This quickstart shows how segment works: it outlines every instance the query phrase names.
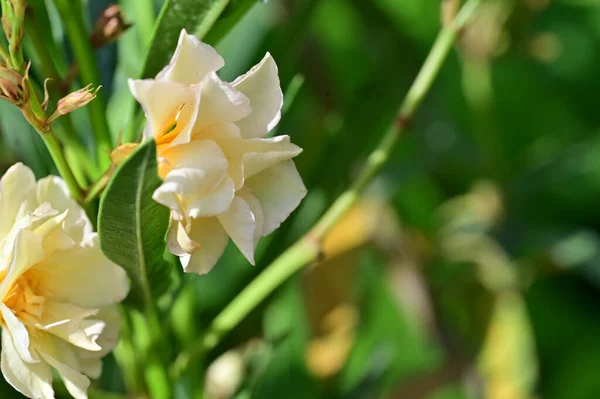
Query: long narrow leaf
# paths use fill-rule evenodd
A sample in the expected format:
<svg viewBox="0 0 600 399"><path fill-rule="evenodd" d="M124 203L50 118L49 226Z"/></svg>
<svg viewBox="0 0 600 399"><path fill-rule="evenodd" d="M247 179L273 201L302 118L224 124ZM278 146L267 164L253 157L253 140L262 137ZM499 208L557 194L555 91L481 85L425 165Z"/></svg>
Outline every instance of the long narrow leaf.
<svg viewBox="0 0 600 399"><path fill-rule="evenodd" d="M152 200L152 193L162 183L157 173L156 150L154 141L150 140L142 145L119 167L101 199L99 217L100 247L109 259L122 266L128 273L132 281L132 299L137 302L162 294L168 287L170 267L164 256L166 249L165 237L169 221L169 210Z"/></svg>

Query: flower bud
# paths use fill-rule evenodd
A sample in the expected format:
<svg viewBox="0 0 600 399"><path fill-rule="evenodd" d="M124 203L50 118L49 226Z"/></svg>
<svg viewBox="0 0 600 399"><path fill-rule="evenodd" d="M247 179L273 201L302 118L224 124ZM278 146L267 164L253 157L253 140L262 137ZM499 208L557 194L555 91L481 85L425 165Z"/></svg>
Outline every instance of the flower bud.
<svg viewBox="0 0 600 399"><path fill-rule="evenodd" d="M18 105L22 103L24 99L23 84L23 77L17 72L13 70L6 68L0 67L0 98L4 98L13 103Z"/></svg>
<svg viewBox="0 0 600 399"><path fill-rule="evenodd" d="M0 0L2 3L2 26L9 44L11 51L17 51L22 43L25 32L24 26L25 14L27 4L26 0Z"/></svg>
<svg viewBox="0 0 600 399"><path fill-rule="evenodd" d="M208 368L206 376L205 395L211 399L228 399L232 398L243 381L245 370L244 362L242 354L233 350L223 354L212 363Z"/></svg>
<svg viewBox="0 0 600 399"><path fill-rule="evenodd" d="M136 143L126 143L119 146L112 151L110 155L111 160L114 165L119 165L140 145Z"/></svg>
<svg viewBox="0 0 600 399"><path fill-rule="evenodd" d="M67 114L85 106L93 100L96 96L97 91L99 90L101 86L99 86L95 89L93 89L91 84L83 88L69 94L58 101L57 108L48 118L46 122L48 125L61 116Z"/></svg>
<svg viewBox="0 0 600 399"><path fill-rule="evenodd" d="M123 14L120 7L117 5L112 5L106 9L97 20L91 34L90 39L94 48L99 48L116 40L123 33L133 25L125 22L123 18Z"/></svg>

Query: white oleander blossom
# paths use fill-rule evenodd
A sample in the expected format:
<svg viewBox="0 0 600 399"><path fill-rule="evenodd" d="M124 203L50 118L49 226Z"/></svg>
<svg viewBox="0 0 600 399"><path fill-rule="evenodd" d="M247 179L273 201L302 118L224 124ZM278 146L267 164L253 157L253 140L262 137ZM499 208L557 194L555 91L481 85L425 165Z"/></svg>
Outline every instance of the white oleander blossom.
<svg viewBox="0 0 600 399"><path fill-rule="evenodd" d="M165 182L155 191L153 199L171 209L172 217L168 240L169 250L179 257L186 272L207 273L221 257L230 237L249 262L254 264L254 253L258 240L274 231L299 204L306 193L306 189L292 159L303 150L291 143L288 135L264 138L279 122L283 100L276 63L268 53L258 65L231 83L221 80L216 73L224 64L223 58L210 46L187 34L184 29L180 36L177 48L171 62L154 79L129 81L130 89L145 111L148 122L144 133L146 138L155 138L159 157L159 173Z"/></svg>
<svg viewBox="0 0 600 399"><path fill-rule="evenodd" d="M99 378L101 371L101 358L114 347L118 340L119 314L115 304L124 299L130 287L125 272L106 258L99 249L97 237L84 211L69 195L64 181L53 176L36 181L30 169L19 163L9 169L0 181L0 324L2 332L1 370L6 380L17 390L27 397L45 399L54 398L52 368L60 375L71 395L77 399L86 398L91 378Z"/></svg>

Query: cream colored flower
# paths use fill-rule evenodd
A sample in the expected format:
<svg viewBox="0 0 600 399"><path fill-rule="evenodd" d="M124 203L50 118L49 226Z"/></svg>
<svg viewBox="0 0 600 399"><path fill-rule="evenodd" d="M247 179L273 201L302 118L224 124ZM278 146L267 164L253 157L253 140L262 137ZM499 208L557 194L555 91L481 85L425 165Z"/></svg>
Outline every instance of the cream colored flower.
<svg viewBox="0 0 600 399"><path fill-rule="evenodd" d="M168 241L170 251L179 256L186 272L207 273L222 255L230 237L247 259L254 264L254 252L259 238L273 232L299 204L307 192L291 158L303 150L290 142L289 136L265 137L279 121L283 98L279 82L277 66L269 54L247 73L231 83L222 81L216 73L224 64L222 57L210 46L182 31L176 51L170 64L153 80L130 80L130 89L145 111L148 121L144 137L154 137L157 143L159 162L159 173L165 182L154 194L154 199L172 210L172 221Z"/></svg>
<svg viewBox="0 0 600 399"><path fill-rule="evenodd" d="M86 399L90 378L98 378L101 372L101 357L112 350L118 339L118 312L114 304L123 300L129 289L127 276L122 269L108 260L98 248L97 237L84 211L69 195L65 184L61 179L51 176L37 182L31 170L21 164L16 164L7 171L0 181L0 324L2 328L1 370L5 378L16 390L31 398L53 398L52 368L58 372L72 396Z"/></svg>

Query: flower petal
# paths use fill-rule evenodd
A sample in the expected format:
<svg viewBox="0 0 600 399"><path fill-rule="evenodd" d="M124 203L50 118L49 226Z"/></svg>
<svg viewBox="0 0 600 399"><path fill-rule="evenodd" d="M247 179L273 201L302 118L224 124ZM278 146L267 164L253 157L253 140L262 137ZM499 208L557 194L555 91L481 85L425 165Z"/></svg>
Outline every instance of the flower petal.
<svg viewBox="0 0 600 399"><path fill-rule="evenodd" d="M290 142L290 137L286 135L265 139L253 139L247 141L247 151L243 156L243 171L245 179L249 178L262 171L282 161L290 159L298 155L302 152L301 148Z"/></svg>
<svg viewBox="0 0 600 399"><path fill-rule="evenodd" d="M37 360L30 351L30 338L29 333L26 327L4 303L0 302L0 311L6 327L3 331L9 331L16 352L23 361L29 363L35 363Z"/></svg>
<svg viewBox="0 0 600 399"><path fill-rule="evenodd" d="M246 179L280 162L293 158L302 152L301 148L291 143L289 136L284 135L266 139L242 139L235 130L228 128L232 123L221 123L212 125L207 129L202 132L202 137L213 140L218 144L228 161L228 174L233 179L236 190L242 188Z"/></svg>
<svg viewBox="0 0 600 399"><path fill-rule="evenodd" d="M216 122L223 121L237 121L250 115L250 102L244 94L234 89L231 84L223 81L213 72L208 75L201 83L202 88L201 99L201 104L194 128L194 132L197 132Z"/></svg>
<svg viewBox="0 0 600 399"><path fill-rule="evenodd" d="M3 256L5 262L9 262L6 275L0 284L0 298L4 298L10 288L13 284L24 272L44 259L45 256L42 245L42 238L28 230L15 228L16 231L12 237L5 242L3 250Z"/></svg>
<svg viewBox="0 0 600 399"><path fill-rule="evenodd" d="M35 200L35 177L30 169L21 163L17 163L9 168L0 180L0 236L4 236L12 227L16 220L27 212L32 210L36 207Z"/></svg>
<svg viewBox="0 0 600 399"><path fill-rule="evenodd" d="M221 214L217 216L221 224L238 248L251 264L255 263L254 259L256 223L255 217L246 201L240 197L236 196L233 200L227 212Z"/></svg>
<svg viewBox="0 0 600 399"><path fill-rule="evenodd" d="M91 351L98 351L102 349L96 342L104 327L104 322L97 320L86 320L86 318L97 313L97 310L92 310L79 307L69 303L62 303L54 301L46 301L44 305L44 312L37 328L44 330L68 342L77 347Z"/></svg>
<svg viewBox="0 0 600 399"><path fill-rule="evenodd" d="M157 75L156 79L189 84L199 83L208 73L218 70L224 66L224 60L213 47L200 41L199 39L192 35L187 34L186 30L182 29L175 52L169 64Z"/></svg>
<svg viewBox="0 0 600 399"><path fill-rule="evenodd" d="M91 382L86 376L79 372L78 360L72 347L58 341L55 350L47 352L44 351L40 352L41 357L51 366L57 370L69 393L76 399L87 399L87 391Z"/></svg>
<svg viewBox="0 0 600 399"><path fill-rule="evenodd" d="M31 398L54 399L54 392L52 388L52 375L50 367L45 362L29 363L24 362L18 353L13 343L13 338L9 330L4 329L2 333L2 344L1 359L0 363L2 372L6 380L11 386L24 395Z"/></svg>
<svg viewBox="0 0 600 399"><path fill-rule="evenodd" d="M191 273L204 274L208 273L217 262L223 253L229 240L227 234L216 217L206 218L193 219L191 223L190 233L186 240L199 244L193 252L189 251L184 251L182 247L176 245L172 240L169 248L173 253L179 256L185 272ZM176 228L181 232L178 225L173 225L171 231Z"/></svg>
<svg viewBox="0 0 600 399"><path fill-rule="evenodd" d="M135 80L129 79L129 87L133 95L142 106L148 121L144 134L145 138L155 138L159 146L163 145L167 147L189 142L196 117L200 100L200 86L187 85L170 82L150 80Z"/></svg>
<svg viewBox="0 0 600 399"><path fill-rule="evenodd" d="M175 211L182 217L190 217L211 216L226 211L234 195L234 184L226 174L228 163L224 155L217 144L211 140L198 140L183 146L177 146L168 151L165 155L172 167L165 178L163 184L154 192L153 199Z"/></svg>
<svg viewBox="0 0 600 399"><path fill-rule="evenodd" d="M259 239L263 236L264 224L264 215L262 207L259 201L255 195L248 189L244 187L235 194L243 199L248 205L254 217L255 222L254 243L255 248L258 243Z"/></svg>
<svg viewBox="0 0 600 399"><path fill-rule="evenodd" d="M44 291L51 295L54 300L62 302L68 302L84 308L97 308L107 306L122 301L126 296L129 290L129 281L124 270L106 258L97 246L97 236L93 235L94 246L74 248L70 250L57 252L48 256L46 260L35 267L36 275L40 276L40 282Z"/></svg>
<svg viewBox="0 0 600 399"><path fill-rule="evenodd" d="M94 317L95 320L100 321L104 324L101 334L94 341L103 348L99 351L89 351L78 348L73 348L79 360L79 365L80 371L89 377L95 379L100 377L102 370L102 363L101 358L111 352L117 344L119 340L120 320L120 313L117 306L113 305L108 307L102 308Z"/></svg>
<svg viewBox="0 0 600 399"><path fill-rule="evenodd" d="M258 138L263 137L276 126L280 119L283 102L283 94L281 90L277 66L271 55L267 53L260 63L255 66L246 74L237 78L233 83L234 88L245 94L250 99L251 111L250 115L243 119L237 122L244 138Z"/></svg>
<svg viewBox="0 0 600 399"><path fill-rule="evenodd" d="M38 181L36 189L36 197L39 204L47 202L51 204L52 208L62 213L68 211L63 226L64 230L73 240L79 244L83 243L93 233L93 227L83 208L76 203L70 196L66 183L61 179L55 176L49 176Z"/></svg>
<svg viewBox="0 0 600 399"><path fill-rule="evenodd" d="M307 191L293 161L288 160L282 162L259 173L246 180L245 187L249 188L259 201L264 213L264 225L263 236L268 235L278 228L297 207L305 196Z"/></svg>

